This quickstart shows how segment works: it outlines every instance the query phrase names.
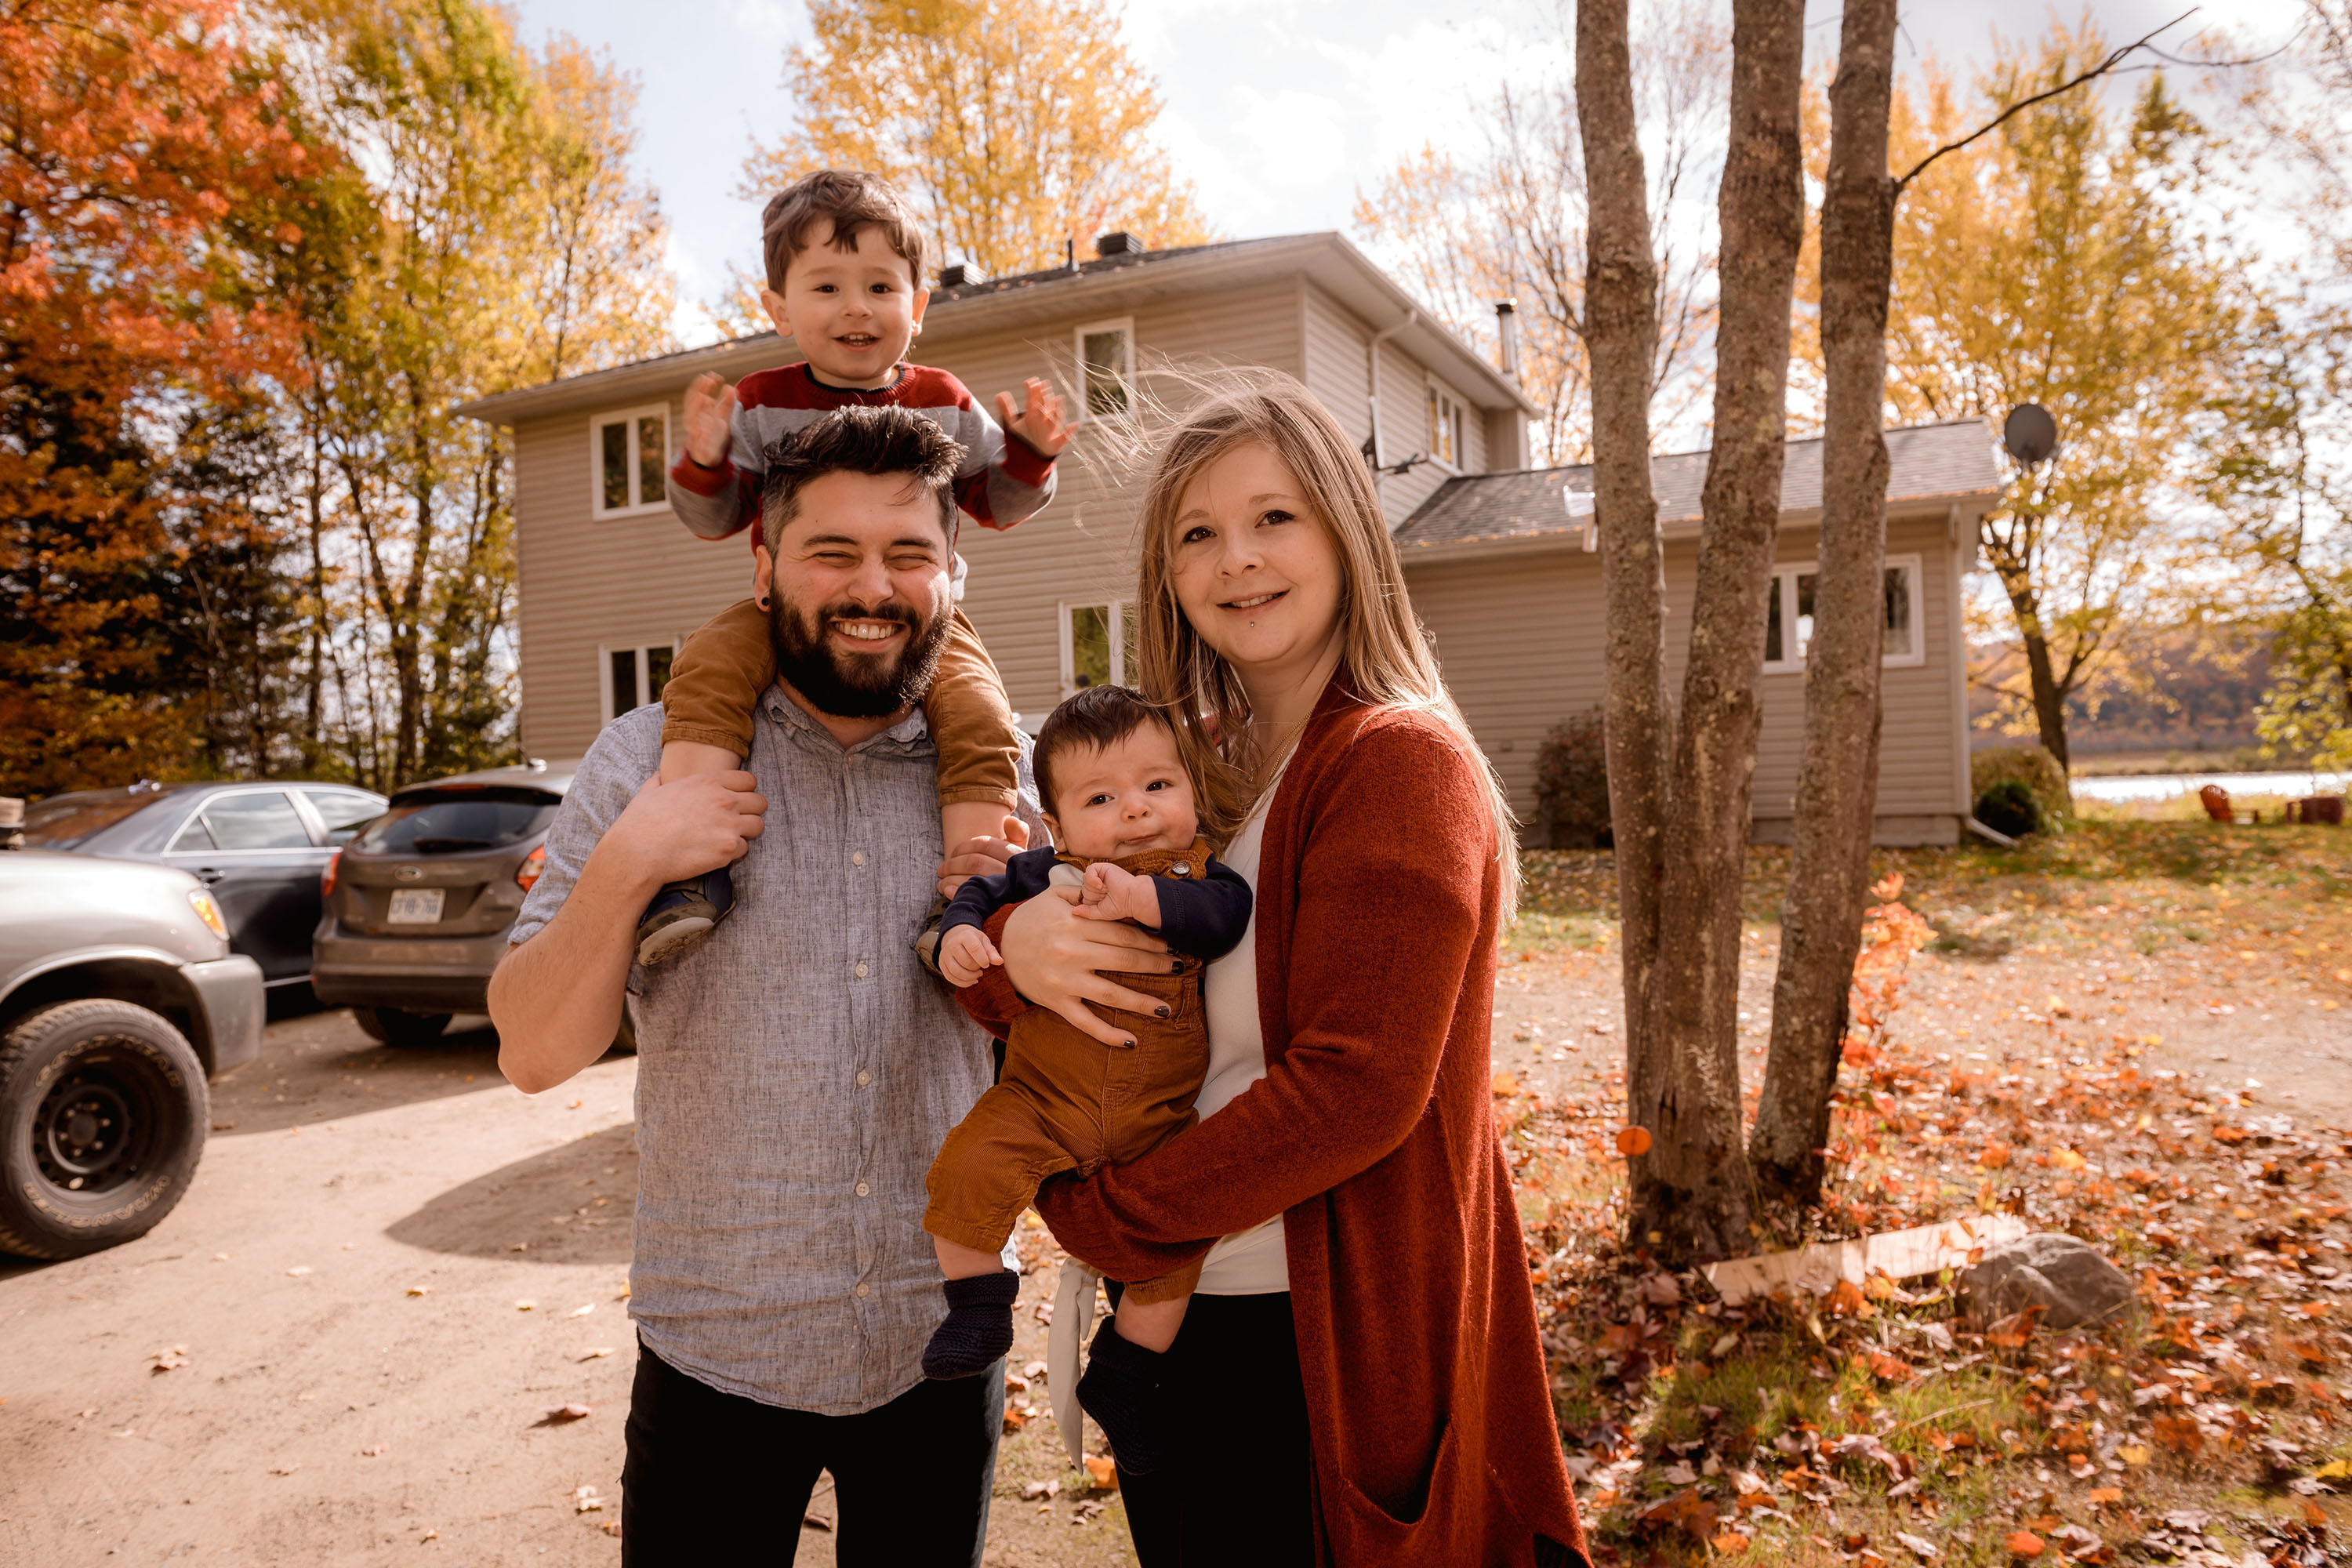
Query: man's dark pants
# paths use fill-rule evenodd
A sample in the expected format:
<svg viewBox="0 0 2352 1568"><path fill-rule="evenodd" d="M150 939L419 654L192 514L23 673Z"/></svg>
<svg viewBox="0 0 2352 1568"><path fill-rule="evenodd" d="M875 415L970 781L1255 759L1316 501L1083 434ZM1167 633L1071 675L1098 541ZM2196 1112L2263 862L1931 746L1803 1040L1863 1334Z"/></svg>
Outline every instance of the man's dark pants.
<svg viewBox="0 0 2352 1568"><path fill-rule="evenodd" d="M974 1378L924 1382L885 1405L856 1415L829 1416L776 1407L716 1390L662 1362L641 1343L627 1423L622 1521L624 1568L666 1568L669 1564L789 1564L793 1558L803 1516L820 1472L830 1470L835 1482L836 1562L845 1568L872 1564L978 1568L984 1539L1005 1394L1002 1362Z"/></svg>

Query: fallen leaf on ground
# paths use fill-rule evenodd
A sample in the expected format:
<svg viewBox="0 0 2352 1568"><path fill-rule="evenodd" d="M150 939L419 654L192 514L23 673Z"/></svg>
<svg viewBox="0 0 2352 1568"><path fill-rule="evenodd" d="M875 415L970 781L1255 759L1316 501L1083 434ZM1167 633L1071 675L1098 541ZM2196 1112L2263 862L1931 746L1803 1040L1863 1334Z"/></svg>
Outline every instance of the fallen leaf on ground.
<svg viewBox="0 0 2352 1568"><path fill-rule="evenodd" d="M159 1349L152 1353L152 1373L167 1373L190 1363L185 1345L174 1345Z"/></svg>
<svg viewBox="0 0 2352 1568"><path fill-rule="evenodd" d="M300 1468L299 1463L287 1463L271 1467L268 1473L278 1476L290 1476Z"/></svg>
<svg viewBox="0 0 2352 1568"><path fill-rule="evenodd" d="M567 1315L574 1319L583 1317L591 1314L595 1310L594 1303L587 1303L575 1309Z"/></svg>
<svg viewBox="0 0 2352 1568"><path fill-rule="evenodd" d="M295 1266L287 1269L288 1276L299 1278L309 1275L314 1271L310 1266Z"/></svg>
<svg viewBox="0 0 2352 1568"><path fill-rule="evenodd" d="M582 1362L607 1357L613 1353L613 1347L603 1346L586 1348L577 1359Z"/></svg>
<svg viewBox="0 0 2352 1568"><path fill-rule="evenodd" d="M432 1286L425 1284L415 1284L407 1287L405 1294L410 1297L415 1298L425 1296L431 1292Z"/></svg>
<svg viewBox="0 0 2352 1568"><path fill-rule="evenodd" d="M2010 1535L2004 1543L2007 1551L2013 1557L2031 1559L2041 1557L2045 1549L2044 1541L2029 1531L2020 1531Z"/></svg>
<svg viewBox="0 0 2352 1568"><path fill-rule="evenodd" d="M1106 1457L1087 1454L1083 1462L1091 1486L1097 1489L1117 1489L1118 1479L1115 1461Z"/></svg>
<svg viewBox="0 0 2352 1568"><path fill-rule="evenodd" d="M569 1403L562 1405L547 1407L542 1415L545 1421L551 1424L566 1423L583 1418L591 1414L592 1407L584 1404Z"/></svg>
<svg viewBox="0 0 2352 1568"><path fill-rule="evenodd" d="M387 1451L384 1445L378 1444L366 1447L360 1451L362 1457L379 1457Z"/></svg>
<svg viewBox="0 0 2352 1568"><path fill-rule="evenodd" d="M519 1299L514 1303L515 1310L521 1311L530 1311L535 1310L536 1304L535 1300L530 1299Z"/></svg>
<svg viewBox="0 0 2352 1568"><path fill-rule="evenodd" d="M1938 1555L1937 1548L1931 1542L1918 1535L1897 1531L1894 1538L1922 1561L1932 1561Z"/></svg>

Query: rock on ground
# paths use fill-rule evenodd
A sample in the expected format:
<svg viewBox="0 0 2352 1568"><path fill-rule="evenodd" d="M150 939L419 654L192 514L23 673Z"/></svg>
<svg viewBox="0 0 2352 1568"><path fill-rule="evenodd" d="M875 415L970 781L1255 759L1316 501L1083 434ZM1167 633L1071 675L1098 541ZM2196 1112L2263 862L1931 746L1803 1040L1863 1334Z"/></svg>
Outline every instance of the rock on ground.
<svg viewBox="0 0 2352 1568"><path fill-rule="evenodd" d="M1979 1321L1990 1321L2037 1306L2044 1308L2043 1325L2059 1330L2105 1318L2131 1301L2136 1294L2130 1279L2090 1245L2070 1235L2044 1232L1987 1251L1980 1260L1961 1274L1958 1283L1962 1300Z"/></svg>

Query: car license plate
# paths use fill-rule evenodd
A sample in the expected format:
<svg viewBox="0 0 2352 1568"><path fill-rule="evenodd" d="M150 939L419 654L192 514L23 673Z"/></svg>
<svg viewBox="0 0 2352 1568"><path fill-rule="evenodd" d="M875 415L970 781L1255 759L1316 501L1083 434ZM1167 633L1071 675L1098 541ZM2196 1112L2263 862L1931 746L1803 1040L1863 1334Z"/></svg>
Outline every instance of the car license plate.
<svg viewBox="0 0 2352 1568"><path fill-rule="evenodd" d="M446 890L439 889L399 889L393 891L387 918L389 923L436 923L441 920Z"/></svg>

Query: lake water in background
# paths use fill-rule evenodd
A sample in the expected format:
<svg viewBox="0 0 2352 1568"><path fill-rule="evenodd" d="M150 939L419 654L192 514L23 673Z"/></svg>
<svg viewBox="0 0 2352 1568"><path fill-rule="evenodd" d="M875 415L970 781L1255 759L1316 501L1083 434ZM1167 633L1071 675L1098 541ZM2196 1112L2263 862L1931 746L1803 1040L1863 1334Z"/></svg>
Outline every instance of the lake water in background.
<svg viewBox="0 0 2352 1568"><path fill-rule="evenodd" d="M2234 796L2279 795L2295 798L2312 795L2346 793L2350 775L2336 773L2189 773L2158 775L2114 775L2074 779L2071 789L2076 796L2112 802L2158 800L2195 794L2208 784L2217 784Z"/></svg>

